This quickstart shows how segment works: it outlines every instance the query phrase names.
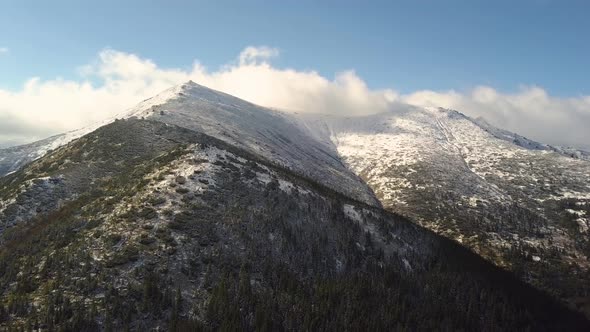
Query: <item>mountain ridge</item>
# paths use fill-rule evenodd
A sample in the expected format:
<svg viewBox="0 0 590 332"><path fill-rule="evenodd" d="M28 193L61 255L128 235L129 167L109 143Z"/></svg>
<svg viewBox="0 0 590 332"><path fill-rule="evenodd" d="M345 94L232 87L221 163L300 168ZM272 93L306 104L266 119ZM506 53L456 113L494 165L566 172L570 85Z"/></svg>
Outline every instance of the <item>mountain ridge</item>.
<svg viewBox="0 0 590 332"><path fill-rule="evenodd" d="M25 164L42 156L49 151L65 144L94 130L101 126L112 122L116 119L134 117L149 116L152 114L148 110L165 103L169 100L177 98L183 94L183 89L191 88L203 91L209 98L201 98L210 102L215 99L219 102L222 98L211 98L211 96L223 96L244 105L257 106L252 103L240 99L223 92L211 89L190 80L184 83L174 86L150 98L144 100L133 107L119 113L115 116L85 127L61 134L57 134L39 141L0 149L0 176L13 172ZM556 146L537 142L520 135L493 126L482 117L474 119L454 110L449 110L467 118L499 139L508 141L527 149L552 151L572 158L590 160L590 152L575 148ZM283 116L293 121L297 121L300 116L297 112L277 110L261 107L277 115ZM406 104L403 108L417 108ZM311 117L321 117L326 115L316 114ZM354 117L361 119L366 116L359 115ZM399 109L391 112L398 113ZM309 114L302 113L304 117Z"/></svg>
<svg viewBox="0 0 590 332"><path fill-rule="evenodd" d="M3 222L0 231L55 213L65 201L77 200L84 193L77 188L92 186L94 180L116 176L122 165L135 165L134 148L124 133L112 128L159 128L150 135L133 138L148 163L159 158L142 148L154 139L165 150L187 140L191 132L206 135L226 144L224 151L236 149L250 155L244 159L259 164L262 159L313 181L353 200L408 217L425 228L458 242L499 266L513 272L521 279L549 293L579 311L590 313L590 290L584 282L590 266L590 241L587 236L590 223L590 165L587 161L556 152L550 147L501 130L452 110L406 106L397 111L360 117L305 114L290 115L259 106L191 82L169 89L102 123L55 137L30 149L15 150L21 159L11 163L14 173L0 177L0 218ZM168 175L161 175L182 190L181 194L154 187L156 193L163 191L177 204L187 204L196 197L215 187L217 173L199 183L195 160L209 160L208 164L221 166L236 177L235 181L246 175L248 186L253 181L292 194L293 184L285 178L275 181L268 171L235 173L244 167L242 163L195 151L195 159L174 170L182 180L198 187L194 193ZM78 164L85 160L84 146L95 147L102 141L109 141L109 150L99 145L101 154L85 168ZM111 132L123 146L104 136L97 136L96 132ZM353 219L357 218L358 212L345 208L344 214ZM169 221L160 207L156 209L158 218ZM145 206L145 201L134 201L126 204ZM31 164L26 158L35 159L40 154L45 154ZM171 135L162 141L159 132ZM7 157L0 152L0 166ZM160 175L153 175L149 181L156 181ZM171 227L183 227L172 220ZM119 148L129 152L120 155ZM247 163L254 170L261 170Z"/></svg>

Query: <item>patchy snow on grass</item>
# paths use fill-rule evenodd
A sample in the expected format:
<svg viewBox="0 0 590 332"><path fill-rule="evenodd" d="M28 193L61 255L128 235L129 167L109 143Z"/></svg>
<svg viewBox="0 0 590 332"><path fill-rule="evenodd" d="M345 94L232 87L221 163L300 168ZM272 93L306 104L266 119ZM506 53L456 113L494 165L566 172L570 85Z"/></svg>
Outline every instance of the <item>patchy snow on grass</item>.
<svg viewBox="0 0 590 332"><path fill-rule="evenodd" d="M264 184L267 184L271 182L272 180L272 179L269 173L266 173L256 172L256 176L257 180Z"/></svg>
<svg viewBox="0 0 590 332"><path fill-rule="evenodd" d="M283 191L290 194L293 190L295 187L296 186L292 183L288 181L281 179L279 179L279 188Z"/></svg>

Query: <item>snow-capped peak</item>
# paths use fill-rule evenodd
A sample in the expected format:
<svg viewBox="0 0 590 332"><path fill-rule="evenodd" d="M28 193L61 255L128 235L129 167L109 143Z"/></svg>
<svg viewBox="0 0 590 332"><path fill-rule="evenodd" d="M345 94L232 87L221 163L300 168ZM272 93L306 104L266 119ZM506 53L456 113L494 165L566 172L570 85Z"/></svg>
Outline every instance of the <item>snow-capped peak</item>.
<svg viewBox="0 0 590 332"><path fill-rule="evenodd" d="M143 102L133 111L128 113L125 118L135 117L148 119L174 125L203 133L217 138L300 173L305 174L330 187L348 195L371 204L378 204L371 192L339 159L335 150L330 150L298 127L293 119L283 113L256 105L225 93L211 89L189 81L166 91L159 95Z"/></svg>

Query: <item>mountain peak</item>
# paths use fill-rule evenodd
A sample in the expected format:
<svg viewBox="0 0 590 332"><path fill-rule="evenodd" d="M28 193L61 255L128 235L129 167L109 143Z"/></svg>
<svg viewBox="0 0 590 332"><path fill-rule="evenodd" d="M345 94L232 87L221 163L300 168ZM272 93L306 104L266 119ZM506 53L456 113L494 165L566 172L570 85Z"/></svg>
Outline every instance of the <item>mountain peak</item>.
<svg viewBox="0 0 590 332"><path fill-rule="evenodd" d="M180 89L183 90L195 89L198 88L212 90L204 86L197 83L192 80L189 80L179 85Z"/></svg>
<svg viewBox="0 0 590 332"><path fill-rule="evenodd" d="M209 94L213 92L216 93L222 93L199 84L191 80L182 83L178 84L167 89L150 98L146 99L137 105L131 110L125 113L128 114L135 115L136 111L140 110L144 110L156 105L161 104L173 99L189 95L200 96L202 97L205 93Z"/></svg>
<svg viewBox="0 0 590 332"><path fill-rule="evenodd" d="M229 94L208 87L197 83L191 80L190 80L161 93L157 96L153 98L166 101L180 97L187 97L191 99L200 100L208 103L217 104L236 105L240 105L243 107L250 107L255 105ZM160 96L163 98L158 98Z"/></svg>

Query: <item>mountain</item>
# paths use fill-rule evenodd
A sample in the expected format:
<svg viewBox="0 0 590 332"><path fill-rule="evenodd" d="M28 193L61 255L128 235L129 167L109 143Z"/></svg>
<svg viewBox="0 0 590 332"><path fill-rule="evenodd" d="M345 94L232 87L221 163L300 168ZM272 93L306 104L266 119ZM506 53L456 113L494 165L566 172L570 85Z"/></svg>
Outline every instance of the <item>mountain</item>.
<svg viewBox="0 0 590 332"><path fill-rule="evenodd" d="M13 171L23 164L39 157L49 150L62 145L116 119L133 118L131 117L150 119L198 131L221 139L226 142L266 158L300 173L305 174L347 195L373 205L379 205L370 189L352 172L344 165L333 151L328 151L302 132L288 115L255 105L227 94L204 87L191 81L165 91L154 97L146 100L135 107L99 124L19 148L0 150L0 169ZM12 151L24 151L19 154Z"/></svg>
<svg viewBox="0 0 590 332"><path fill-rule="evenodd" d="M590 330L588 321L547 294L519 278L463 246L418 224L434 229L426 204L406 191L385 191L405 173L394 167L387 175L376 157L395 167L396 149L382 151L386 146L396 147L393 132L406 135L408 142L421 135L407 127L399 130L385 124L393 114L351 119L331 117L298 118L249 103L190 82L173 88L104 123L26 147L31 151L39 151L39 157L0 178L0 323L1 329L84 330L392 330ZM444 149L450 170L456 166L452 147L437 149L425 138L419 150L406 150L404 154L409 166L413 158L441 158L436 152ZM432 119L439 111L415 109L396 119L426 116ZM468 218L463 209L448 202L447 218ZM423 134L440 138L433 129L420 124ZM351 141L364 144L367 138L367 156ZM463 229L447 227L450 233L436 231L450 237ZM447 181L439 186L469 187ZM481 196L490 194L489 186L478 190ZM415 169L427 177L432 168ZM367 162L374 168L361 170L359 165ZM440 111L441 128L447 111ZM376 128L387 128L388 134L376 132ZM397 149L413 147L406 142Z"/></svg>
<svg viewBox="0 0 590 332"><path fill-rule="evenodd" d="M552 148L496 128L480 120L474 120L458 112L444 109L408 107L399 111L363 117L346 117L307 115L301 117L301 127L313 133L326 144L331 144L348 166L370 186L386 209L408 216L422 225L438 233L462 243L498 265L513 271L523 279L565 301L580 310L590 313L590 287L588 283L590 262L590 162L554 152Z"/></svg>

